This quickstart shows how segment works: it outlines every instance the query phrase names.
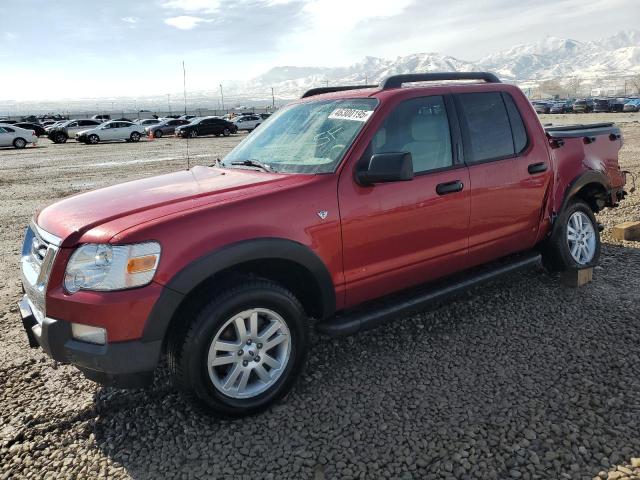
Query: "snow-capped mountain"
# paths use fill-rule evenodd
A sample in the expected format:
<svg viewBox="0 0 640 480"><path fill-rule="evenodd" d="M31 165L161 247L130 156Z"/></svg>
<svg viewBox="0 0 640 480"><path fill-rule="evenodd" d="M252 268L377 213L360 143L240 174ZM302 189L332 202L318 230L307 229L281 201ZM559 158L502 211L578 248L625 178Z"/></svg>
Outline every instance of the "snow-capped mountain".
<svg viewBox="0 0 640 480"><path fill-rule="evenodd" d="M547 37L537 42L517 45L505 50L485 57L477 61L467 61L436 53L419 53L390 59L366 57L361 61L350 66L334 68L285 66L273 68L252 80L234 85L234 90L256 97L273 87L277 97L284 98L296 97L306 89L323 85L376 83L389 74L440 71L492 71L505 80L517 83L574 77L586 80L602 77L619 78L640 74L640 31L633 30L620 32L610 37L585 42L576 40Z"/></svg>

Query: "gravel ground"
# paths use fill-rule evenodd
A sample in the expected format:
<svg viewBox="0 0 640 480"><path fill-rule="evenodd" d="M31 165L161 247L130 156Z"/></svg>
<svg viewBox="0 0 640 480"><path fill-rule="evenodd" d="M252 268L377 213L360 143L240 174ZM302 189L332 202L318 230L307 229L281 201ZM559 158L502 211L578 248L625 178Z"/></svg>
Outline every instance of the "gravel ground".
<svg viewBox="0 0 640 480"><path fill-rule="evenodd" d="M163 368L151 390L125 391L95 386L72 367L56 364L38 350L28 349L15 304L20 294L18 260L23 229L36 208L71 193L185 167L185 141L167 138L150 142L88 146L74 144L54 145L44 139L39 148L0 151L0 478L288 478L305 479L392 478L545 479L640 478L640 243L613 241L609 227L624 220L640 220L640 191L633 194L618 208L598 215L605 228L601 266L596 269L593 283L578 289L570 289L538 269L518 273L477 289L452 302L354 337L336 340L315 336L307 370L288 398L261 415L237 421L223 421L200 415L169 387ZM620 158L623 167L640 175L640 114L561 116L545 117L556 122L618 120L627 139ZM188 144L194 163L208 164L236 144L240 137L197 139Z"/></svg>

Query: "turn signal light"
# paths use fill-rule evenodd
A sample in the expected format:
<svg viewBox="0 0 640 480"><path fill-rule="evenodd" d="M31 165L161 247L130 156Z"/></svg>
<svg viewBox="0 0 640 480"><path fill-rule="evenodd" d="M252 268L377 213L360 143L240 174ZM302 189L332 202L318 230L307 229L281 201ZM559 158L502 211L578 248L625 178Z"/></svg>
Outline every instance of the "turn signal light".
<svg viewBox="0 0 640 480"><path fill-rule="evenodd" d="M137 257L129 259L127 265L127 272L130 274L139 273L149 271L154 269L156 265L157 259L157 255L146 255L148 256Z"/></svg>

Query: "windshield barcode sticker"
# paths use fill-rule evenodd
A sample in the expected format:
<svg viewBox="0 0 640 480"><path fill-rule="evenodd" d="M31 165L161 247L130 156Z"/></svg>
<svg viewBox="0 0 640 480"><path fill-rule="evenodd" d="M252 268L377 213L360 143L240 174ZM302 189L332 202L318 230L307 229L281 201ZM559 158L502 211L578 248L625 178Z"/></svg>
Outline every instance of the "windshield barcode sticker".
<svg viewBox="0 0 640 480"><path fill-rule="evenodd" d="M363 122L366 122L373 112L372 110L367 110L344 108L338 108L333 111L328 117L329 119L348 120Z"/></svg>

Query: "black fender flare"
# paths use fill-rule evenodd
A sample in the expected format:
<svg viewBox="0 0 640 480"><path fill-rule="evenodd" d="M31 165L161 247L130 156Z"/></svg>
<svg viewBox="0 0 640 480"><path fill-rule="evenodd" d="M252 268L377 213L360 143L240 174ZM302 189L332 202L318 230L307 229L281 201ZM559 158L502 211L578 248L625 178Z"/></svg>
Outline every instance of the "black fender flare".
<svg viewBox="0 0 640 480"><path fill-rule="evenodd" d="M325 317L334 313L336 308L336 299L335 288L329 272L323 261L308 247L298 242L280 238L260 238L238 242L222 247L195 260L176 273L164 287L146 322L143 334L143 342L162 340L175 313L188 293L214 275L236 265L257 260L285 260L293 262L305 268L313 276L317 283Z"/></svg>
<svg viewBox="0 0 640 480"><path fill-rule="evenodd" d="M593 170L589 170L580 174L573 179L566 188L560 210L554 213L553 226L549 236L552 237L556 232L559 224L556 220L559 215L566 209L569 203L582 188L589 184L600 184L606 192L609 193L610 189L608 177L602 172Z"/></svg>
<svg viewBox="0 0 640 480"><path fill-rule="evenodd" d="M565 192L560 212L564 211L571 199L586 185L595 183L601 185L607 193L610 191L609 178L602 172L593 170L589 170L582 173L575 177L569 184Z"/></svg>

